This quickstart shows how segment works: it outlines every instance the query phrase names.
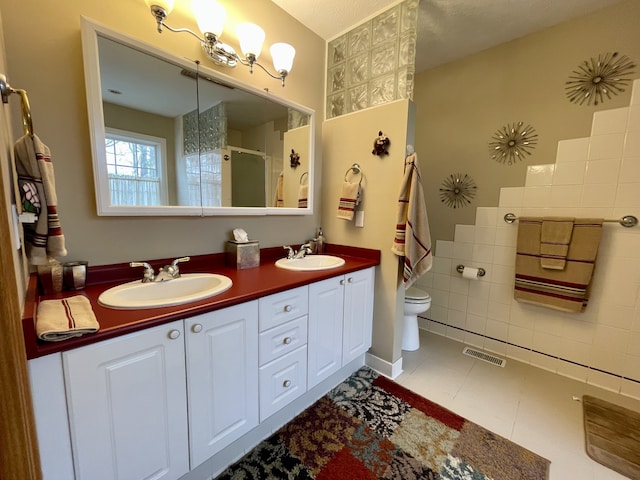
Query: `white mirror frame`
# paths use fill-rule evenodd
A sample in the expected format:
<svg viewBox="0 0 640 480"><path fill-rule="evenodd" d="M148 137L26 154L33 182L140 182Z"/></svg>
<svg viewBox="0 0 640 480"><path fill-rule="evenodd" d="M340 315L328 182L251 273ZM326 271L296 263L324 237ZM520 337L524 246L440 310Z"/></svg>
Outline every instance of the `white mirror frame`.
<svg viewBox="0 0 640 480"><path fill-rule="evenodd" d="M308 187L309 193L308 206L304 208L270 207L213 207L189 206L111 206L106 160L105 141L105 128L102 102L98 44L98 36L110 39L188 69L193 69L194 63L175 56L151 45L115 31L83 16L81 20L82 42L87 102L97 209L98 216L253 216L276 215L311 215L313 211L315 132L315 110L272 95L265 91L246 84L201 64L199 68L202 74L219 80L234 87L309 115L309 133ZM287 157L282 160L285 167Z"/></svg>

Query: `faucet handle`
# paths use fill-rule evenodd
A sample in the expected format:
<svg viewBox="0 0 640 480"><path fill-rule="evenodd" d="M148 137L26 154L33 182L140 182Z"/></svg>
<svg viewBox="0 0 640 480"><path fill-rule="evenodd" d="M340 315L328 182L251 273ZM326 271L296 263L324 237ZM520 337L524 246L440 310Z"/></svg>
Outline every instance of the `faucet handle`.
<svg viewBox="0 0 640 480"><path fill-rule="evenodd" d="M183 262L189 261L190 259L189 255L184 257L181 257L176 259L172 261L171 265L175 267L178 263Z"/></svg>
<svg viewBox="0 0 640 480"><path fill-rule="evenodd" d="M294 258L295 254L295 251L291 246L285 245L284 244L283 249L288 250L287 258L290 259Z"/></svg>
<svg viewBox="0 0 640 480"><path fill-rule="evenodd" d="M144 267L144 272L142 280L143 283L153 282L155 276L154 271L150 264L146 262L139 262L135 261L129 263L130 267Z"/></svg>

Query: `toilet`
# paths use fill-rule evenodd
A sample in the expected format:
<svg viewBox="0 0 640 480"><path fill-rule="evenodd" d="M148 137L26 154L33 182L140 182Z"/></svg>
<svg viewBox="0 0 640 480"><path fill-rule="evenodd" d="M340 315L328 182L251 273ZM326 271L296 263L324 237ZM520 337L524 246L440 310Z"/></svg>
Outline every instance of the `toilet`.
<svg viewBox="0 0 640 480"><path fill-rule="evenodd" d="M402 350L413 351L418 349L420 345L417 315L425 312L429 310L431 303L431 298L429 294L424 291L412 286L405 292L404 309L404 315L402 341Z"/></svg>

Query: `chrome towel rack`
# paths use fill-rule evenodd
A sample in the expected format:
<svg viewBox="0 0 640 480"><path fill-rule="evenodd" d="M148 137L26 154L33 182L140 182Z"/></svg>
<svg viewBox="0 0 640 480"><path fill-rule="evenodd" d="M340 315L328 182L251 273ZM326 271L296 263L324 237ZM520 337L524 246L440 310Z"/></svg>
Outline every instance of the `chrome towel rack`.
<svg viewBox="0 0 640 480"><path fill-rule="evenodd" d="M23 126L24 134L33 135L33 127L29 101L26 90L12 88L6 81L6 77L4 74L0 74L0 91L3 103L7 104L9 95L16 93L20 96Z"/></svg>
<svg viewBox="0 0 640 480"><path fill-rule="evenodd" d="M618 223L624 227L628 228L635 227L638 223L638 218L632 215L626 215L619 219L604 219L603 222L612 223ZM511 213L506 213L503 218L506 223L511 224L515 222L518 218L515 214Z"/></svg>
<svg viewBox="0 0 640 480"><path fill-rule="evenodd" d="M354 163L345 173L344 179L346 183L348 180L348 176L351 172L355 175L360 175L360 178L359 183L361 183L363 174L360 166L358 163Z"/></svg>

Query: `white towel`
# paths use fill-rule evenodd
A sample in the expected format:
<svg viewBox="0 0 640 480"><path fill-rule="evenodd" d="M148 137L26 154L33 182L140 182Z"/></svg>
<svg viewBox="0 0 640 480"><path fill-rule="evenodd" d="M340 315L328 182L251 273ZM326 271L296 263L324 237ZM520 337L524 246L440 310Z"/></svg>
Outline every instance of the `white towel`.
<svg viewBox="0 0 640 480"><path fill-rule="evenodd" d="M79 336L88 333L93 333L99 330L99 325L88 299L82 295L77 295L68 298L42 301L38 304L36 315L36 331L39 339L47 341L60 341Z"/></svg>
<svg viewBox="0 0 640 480"><path fill-rule="evenodd" d="M274 206L277 207L284 207L284 171L281 171L277 179L275 191Z"/></svg>
<svg viewBox="0 0 640 480"><path fill-rule="evenodd" d="M17 173L23 211L34 213L39 217L34 225L25 224L25 232L27 248L27 254L32 265L49 265L49 257L57 257L66 256L65 242L57 210L57 197L55 187L54 171L49 148L35 135L26 135L18 139L14 147Z"/></svg>
<svg viewBox="0 0 640 480"><path fill-rule="evenodd" d="M431 269L433 261L431 247L431 240L427 214L417 157L414 152L405 159L405 173L398 202L398 207L396 231L392 250L396 255L404 257L403 281L405 289L409 288L419 277Z"/></svg>
<svg viewBox="0 0 640 480"><path fill-rule="evenodd" d="M308 206L308 191L309 189L308 184L304 184L299 186L298 197L298 208L307 208Z"/></svg>
<svg viewBox="0 0 640 480"><path fill-rule="evenodd" d="M342 185L340 194L337 217L346 220L353 220L355 208L359 203L360 191L360 183L355 183L344 181Z"/></svg>

